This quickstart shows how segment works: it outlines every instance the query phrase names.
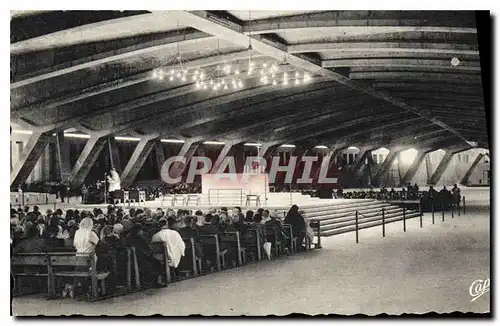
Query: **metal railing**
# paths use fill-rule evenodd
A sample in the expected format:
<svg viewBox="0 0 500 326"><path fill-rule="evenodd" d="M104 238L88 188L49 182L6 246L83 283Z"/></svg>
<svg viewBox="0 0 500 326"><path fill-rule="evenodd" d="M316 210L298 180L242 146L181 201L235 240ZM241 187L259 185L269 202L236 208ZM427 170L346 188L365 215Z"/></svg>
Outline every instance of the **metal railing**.
<svg viewBox="0 0 500 326"><path fill-rule="evenodd" d="M238 196L239 198L239 206L243 206L244 201L243 198L243 189L241 188L239 189L209 189L208 192L208 200L210 205L214 204L216 205L220 205L220 196L221 192L226 192L230 191L230 192L238 194L238 192L240 196L236 195L230 199L232 199L238 201ZM222 204L233 205L238 205L238 203L236 202L232 202L230 203L224 203ZM223 199L227 199L227 196L226 198ZM215 197L214 195L215 192Z"/></svg>
<svg viewBox="0 0 500 326"><path fill-rule="evenodd" d="M381 214L382 237L386 237L386 209L382 208L380 211L373 215L367 216L364 215L357 210L355 212L355 227L356 243L359 243L359 234L360 226L359 217L361 216L367 219L371 219L375 218ZM402 208L403 217L402 215L403 232L407 232L407 208L405 206ZM459 217L461 213L460 205L457 203L451 205L450 211L451 215L451 219L455 217L455 208L457 211ZM420 228L424 227L423 226L423 212L421 203L420 202L418 211L419 223ZM442 221L445 222L445 214L444 203L442 202L441 210L442 216ZM432 203L432 224L435 224L435 208ZM463 213L465 216L465 195L462 199L463 204L462 205ZM372 226L375 227L376 225Z"/></svg>

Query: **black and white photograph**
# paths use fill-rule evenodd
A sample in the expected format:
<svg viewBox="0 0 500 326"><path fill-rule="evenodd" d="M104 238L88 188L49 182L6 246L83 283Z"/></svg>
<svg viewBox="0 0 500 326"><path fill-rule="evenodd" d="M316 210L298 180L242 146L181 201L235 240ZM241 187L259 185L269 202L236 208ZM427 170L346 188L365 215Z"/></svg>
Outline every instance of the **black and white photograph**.
<svg viewBox="0 0 500 326"><path fill-rule="evenodd" d="M10 316L280 316L389 316L435 314L492 317L492 156L490 152L493 119L491 93L493 75L491 11L465 10L326 10L312 6L307 10L265 10L247 2L248 10L190 10L110 9L10 10Z"/></svg>

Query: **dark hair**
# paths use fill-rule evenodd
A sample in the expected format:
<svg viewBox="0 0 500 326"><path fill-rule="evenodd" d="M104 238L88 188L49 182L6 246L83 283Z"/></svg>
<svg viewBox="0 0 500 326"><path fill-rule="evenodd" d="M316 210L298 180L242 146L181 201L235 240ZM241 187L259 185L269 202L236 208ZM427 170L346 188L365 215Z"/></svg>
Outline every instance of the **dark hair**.
<svg viewBox="0 0 500 326"><path fill-rule="evenodd" d="M195 217L194 217L190 215L186 216L184 219L184 223L185 221L186 226L191 226L194 221Z"/></svg>
<svg viewBox="0 0 500 326"><path fill-rule="evenodd" d="M248 210L246 213L245 220L249 222L253 221L254 219L254 212L252 210Z"/></svg>
<svg viewBox="0 0 500 326"><path fill-rule="evenodd" d="M254 222L259 223L262 221L262 215L257 213L258 214L255 214L253 218Z"/></svg>
<svg viewBox="0 0 500 326"><path fill-rule="evenodd" d="M199 210L198 209L195 213L195 215L200 216L204 215L203 214L203 212Z"/></svg>
<svg viewBox="0 0 500 326"><path fill-rule="evenodd" d="M211 223L213 219L213 218L212 214L208 213L209 214L206 214L204 219L206 223Z"/></svg>
<svg viewBox="0 0 500 326"><path fill-rule="evenodd" d="M222 206L221 211L223 211L227 213L228 211L227 207L223 207Z"/></svg>
<svg viewBox="0 0 500 326"><path fill-rule="evenodd" d="M168 223L168 227L172 229L173 228L176 226L177 222L175 219L171 218L170 217L167 221Z"/></svg>

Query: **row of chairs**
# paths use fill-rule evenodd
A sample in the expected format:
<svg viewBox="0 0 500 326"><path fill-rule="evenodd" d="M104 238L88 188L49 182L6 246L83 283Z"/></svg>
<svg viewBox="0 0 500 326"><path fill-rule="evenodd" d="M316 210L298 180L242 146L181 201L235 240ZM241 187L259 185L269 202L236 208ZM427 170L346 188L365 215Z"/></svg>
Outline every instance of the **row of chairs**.
<svg viewBox="0 0 500 326"><path fill-rule="evenodd" d="M46 284L46 297L51 298L58 298L57 292L65 282L73 283L73 289L80 279L90 280L90 295L83 298L93 301L137 291L145 288L141 282L138 261L135 248L130 247L126 249L125 269L125 283L116 288L112 294L107 294L106 285L110 272L106 271L97 271L95 255L84 255L71 252L24 253L15 255L11 258L11 272L14 279L14 296L28 293L23 288L23 279L37 279L40 284ZM162 242L151 244L154 258L162 265L162 277L166 284L176 281L230 268L247 264L249 258L255 262L262 260L264 256L261 240L255 229L250 229L242 237L238 231L207 235L202 235L200 239L204 253L204 257L213 262L213 266L203 266L203 259L197 256L194 238L184 238L185 245L185 253L176 269L170 267L167 246ZM284 230L286 237L286 243L282 243L276 229L272 227L266 227L266 241L271 242L271 258L276 258L284 253L287 247L291 253L297 252L297 238L293 237L291 226L284 224ZM306 240L306 249L321 248L319 225L319 221L311 221L311 227L316 230L317 241L313 243ZM223 244L236 254L236 260L230 264L226 261L227 250L221 250ZM113 275L117 275L118 264L113 256Z"/></svg>

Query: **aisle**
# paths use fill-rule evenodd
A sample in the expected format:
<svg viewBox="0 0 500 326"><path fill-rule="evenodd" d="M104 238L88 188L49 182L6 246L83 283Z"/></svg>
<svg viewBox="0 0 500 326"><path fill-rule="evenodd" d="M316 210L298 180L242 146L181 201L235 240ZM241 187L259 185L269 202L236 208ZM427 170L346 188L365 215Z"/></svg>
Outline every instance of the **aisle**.
<svg viewBox="0 0 500 326"><path fill-rule="evenodd" d="M156 289L95 303L77 302L70 299L48 301L37 296L17 298L12 302L14 315L58 315L62 314L109 315L122 315L126 314L147 315L155 314L176 315L200 314L209 315L284 315L294 312L301 312L309 314L353 314L357 313L372 314L383 313L398 314L404 312L422 313L430 311L443 312L461 311L484 312L489 311L489 293L471 303L469 288L473 280L489 278L489 215L485 212L471 213L452 220L448 215L444 223L437 219L435 226L430 224L430 216L424 216L424 229L418 227L418 218L407 222L408 233L403 233L401 223L388 224L384 240L379 228L364 230L360 233L360 244L355 244L354 233L324 239L322 250L264 262L176 283L164 289Z"/></svg>

